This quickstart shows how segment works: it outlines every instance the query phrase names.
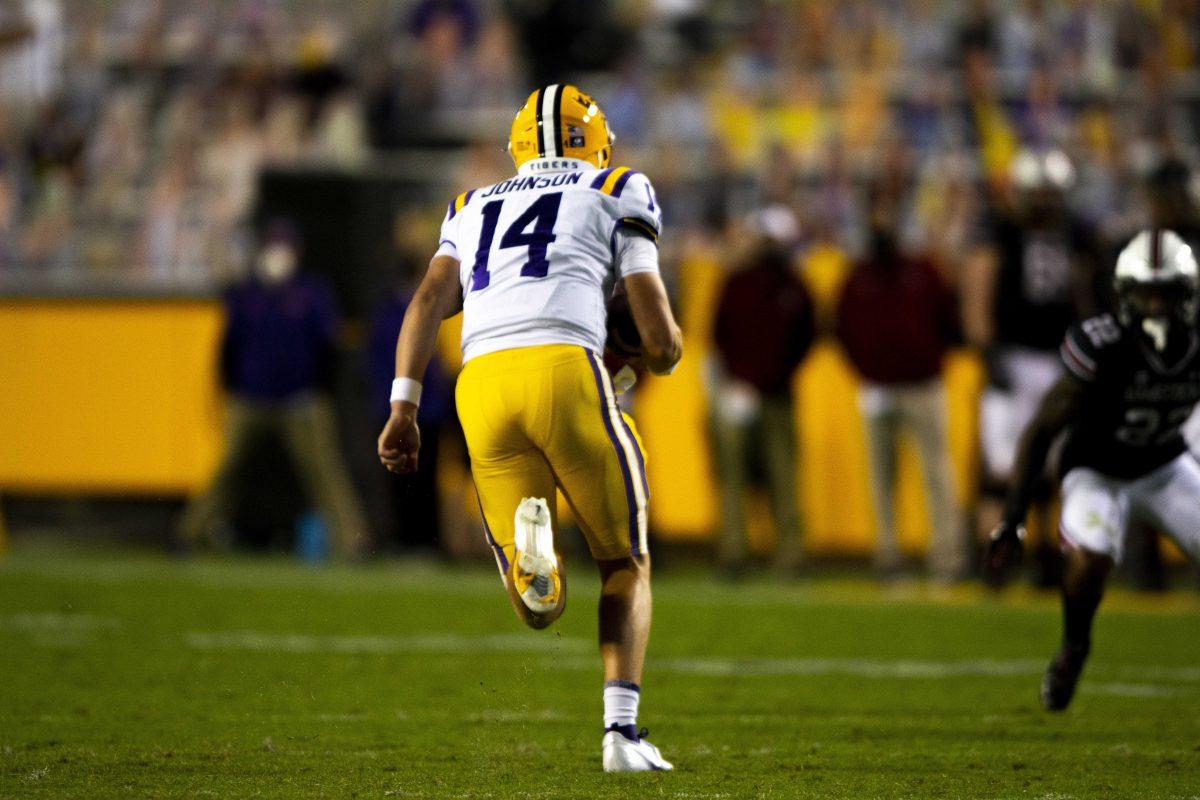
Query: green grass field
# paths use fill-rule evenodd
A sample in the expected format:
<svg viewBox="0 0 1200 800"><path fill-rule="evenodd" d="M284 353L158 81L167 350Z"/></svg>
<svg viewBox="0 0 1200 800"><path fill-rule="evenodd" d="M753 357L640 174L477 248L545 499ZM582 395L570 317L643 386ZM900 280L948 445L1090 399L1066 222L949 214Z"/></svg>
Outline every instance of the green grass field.
<svg viewBox="0 0 1200 800"><path fill-rule="evenodd" d="M739 587L717 584L700 574L662 574L656 582L656 614L640 720L678 770L670 774L606 776L599 770L600 678L594 645L596 580L573 564L570 608L557 626L539 635L519 627L491 570L408 564L314 570L285 561L242 558L179 563L147 556L75 555L18 548L0 563L0 797L744 798L748 797L1183 798L1200 796L1200 603L1190 592L1152 599L1115 594L1101 611L1093 662L1069 713L1050 717L1036 707L1036 683L1058 636L1055 598L1018 591L998 601L972 589L950 591L823 578L784 587L758 580Z"/></svg>

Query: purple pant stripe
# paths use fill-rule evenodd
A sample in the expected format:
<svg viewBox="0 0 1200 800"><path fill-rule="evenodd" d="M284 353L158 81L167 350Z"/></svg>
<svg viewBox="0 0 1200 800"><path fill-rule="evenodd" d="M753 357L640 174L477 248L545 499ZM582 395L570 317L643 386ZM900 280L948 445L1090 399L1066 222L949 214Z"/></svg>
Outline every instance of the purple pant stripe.
<svg viewBox="0 0 1200 800"><path fill-rule="evenodd" d="M503 571L506 575L508 571L508 563L502 547L497 544L490 530L482 505L481 499L478 492L478 488L476 486L477 500L484 529L485 537L488 543L493 549L501 565Z"/></svg>
<svg viewBox="0 0 1200 800"><path fill-rule="evenodd" d="M611 420L608 399L600 372L602 365L598 365L596 356L585 348L585 352L592 369L600 401L600 408L606 431L616 452L621 469L629 512L629 529L632 555L641 555L638 523L638 511L635 497L633 480L627 456L617 436Z"/></svg>

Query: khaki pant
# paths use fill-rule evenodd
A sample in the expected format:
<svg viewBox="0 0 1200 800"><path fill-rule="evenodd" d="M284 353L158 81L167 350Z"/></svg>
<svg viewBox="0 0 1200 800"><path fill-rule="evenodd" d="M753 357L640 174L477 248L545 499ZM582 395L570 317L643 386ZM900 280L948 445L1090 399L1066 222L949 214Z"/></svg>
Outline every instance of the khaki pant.
<svg viewBox="0 0 1200 800"><path fill-rule="evenodd" d="M924 384L897 386L864 385L860 392L860 404L865 424L872 499L877 527L876 566L884 570L898 567L901 560L895 528L895 492L899 436L906 429L915 437L919 452L925 486L928 513L932 526L928 556L929 569L938 577L949 579L961 577L966 557L961 517L955 494L944 422L946 413L942 381L936 379Z"/></svg>
<svg viewBox="0 0 1200 800"><path fill-rule="evenodd" d="M735 565L745 560L747 544L744 496L750 452L762 453L774 521L779 535L778 560L786 566L796 565L801 555L801 528L796 496L796 453L793 404L790 397L760 397L752 415L741 415L722 412L720 399L713 417L713 441L721 503L721 534L719 544L719 558L723 564Z"/></svg>
<svg viewBox="0 0 1200 800"><path fill-rule="evenodd" d="M227 518L240 491L238 470L258 436L267 434L279 437L291 455L298 474L315 507L323 516L330 529L335 550L342 556L354 555L363 544L366 530L363 512L343 461L337 438L336 422L332 406L328 399L315 395L306 395L288 402L270 403L230 398L227 405L225 452L210 487L190 503L181 521L180 534L184 541L194 543L203 540L213 526Z"/></svg>

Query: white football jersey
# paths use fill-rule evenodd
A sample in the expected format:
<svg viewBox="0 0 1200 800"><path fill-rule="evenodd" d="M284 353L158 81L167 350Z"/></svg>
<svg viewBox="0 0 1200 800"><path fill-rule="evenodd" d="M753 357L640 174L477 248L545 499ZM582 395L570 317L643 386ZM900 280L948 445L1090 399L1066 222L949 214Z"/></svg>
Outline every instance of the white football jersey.
<svg viewBox="0 0 1200 800"><path fill-rule="evenodd" d="M542 158L524 164L516 177L458 195L450 204L442 226L439 253L459 259L463 299L462 349L464 361L494 351L544 344L576 344L602 354L606 337L606 300L616 279L655 268L644 264L624 268L619 276L614 265L617 231L624 226L656 241L661 229L661 211L648 178L625 167L598 170L580 159Z"/></svg>

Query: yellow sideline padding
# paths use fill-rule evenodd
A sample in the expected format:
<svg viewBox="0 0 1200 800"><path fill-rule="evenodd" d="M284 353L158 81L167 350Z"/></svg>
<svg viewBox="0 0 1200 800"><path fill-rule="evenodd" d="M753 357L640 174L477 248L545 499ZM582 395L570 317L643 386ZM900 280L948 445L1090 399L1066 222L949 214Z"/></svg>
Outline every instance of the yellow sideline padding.
<svg viewBox="0 0 1200 800"><path fill-rule="evenodd" d="M34 492L161 493L182 494L201 484L213 470L219 450L221 418L214 373L221 314L216 303L202 300L87 299L21 300L0 301L0 489Z"/></svg>
<svg viewBox="0 0 1200 800"><path fill-rule="evenodd" d="M219 457L221 414L214 373L221 314L216 302L201 300L0 300L0 491L122 493L188 495L202 487ZM680 313L686 334L685 359L670 379L647 379L639 388L634 411L648 447L652 523L663 538L701 540L711 536L719 516L707 442L707 405L702 378L711 312L722 274L714 262L700 258L685 263ZM865 455L854 380L836 344L821 342L797 376L797 429L801 444L797 484L806 518L808 547L815 553L860 553L869 551L874 531L868 501ZM966 356L955 356L948 369L951 448L962 495L969 494L979 370ZM927 526L914 454L906 450L901 460L900 536L907 549L920 551ZM805 274L825 311L845 267L831 252L810 259ZM456 366L457 318L443 332L439 345L450 367ZM752 532L762 544L771 537L769 524L758 521Z"/></svg>
<svg viewBox="0 0 1200 800"><path fill-rule="evenodd" d="M707 440L707 408L702 367L709 355L712 316L724 274L714 259L695 257L683 261L680 283L688 289L679 299L681 323L685 330L685 356L676 372L668 379L648 378L640 389L635 413L649 454L648 473L652 491L651 514L655 529L675 537L698 540L710 537L718 519L717 493ZM870 507L864 434L858 409L856 379L836 343L819 341L795 378L796 427L799 444L797 485L805 522L806 549L816 554L861 554L871 551L875 528ZM960 498L973 497L977 399L983 372L973 357L956 353L948 361L946 374L949 442ZM900 457L900 484L897 494L898 534L904 549L921 553L929 536L916 449L906 442ZM813 251L806 261L803 274L816 302L818 315L829 319L848 266L839 252L830 249ZM762 514L755 514L749 534L762 549L773 535Z"/></svg>

